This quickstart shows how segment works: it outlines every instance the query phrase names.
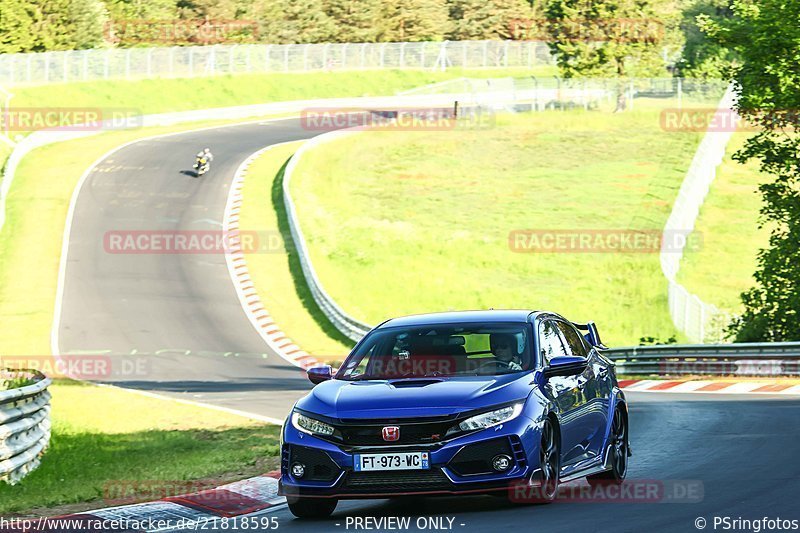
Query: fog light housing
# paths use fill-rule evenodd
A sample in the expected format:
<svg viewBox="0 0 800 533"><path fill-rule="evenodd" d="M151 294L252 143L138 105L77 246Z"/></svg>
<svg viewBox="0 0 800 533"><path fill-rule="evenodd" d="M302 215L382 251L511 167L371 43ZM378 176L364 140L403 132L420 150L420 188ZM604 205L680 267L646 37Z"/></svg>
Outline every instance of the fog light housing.
<svg viewBox="0 0 800 533"><path fill-rule="evenodd" d="M500 472L504 472L511 468L512 460L508 455L500 454L495 456L492 460L492 466L496 471Z"/></svg>
<svg viewBox="0 0 800 533"><path fill-rule="evenodd" d="M291 472L293 477L297 478L301 478L304 476L305 470L305 466L301 463L294 463L291 467Z"/></svg>

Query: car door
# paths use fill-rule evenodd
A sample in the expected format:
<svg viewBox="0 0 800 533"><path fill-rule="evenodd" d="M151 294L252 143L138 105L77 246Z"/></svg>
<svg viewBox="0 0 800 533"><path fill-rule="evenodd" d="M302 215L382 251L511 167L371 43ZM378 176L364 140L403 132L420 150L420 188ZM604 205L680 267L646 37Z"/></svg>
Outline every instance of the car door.
<svg viewBox="0 0 800 533"><path fill-rule="evenodd" d="M580 376L555 376L549 378L544 385L544 392L556 405L558 409L559 423L561 427L561 441L562 467L568 466L581 458L585 452L581 444L584 439L580 418L580 410L584 403L581 388ZM551 319L541 321L538 328L539 344L543 365L548 367L551 357L570 355L565 341L555 321Z"/></svg>
<svg viewBox="0 0 800 533"><path fill-rule="evenodd" d="M571 355L587 358L589 364L583 374L578 377L578 386L581 390L583 404L580 409L579 420L580 431L583 436L581 446L585 448L586 458L590 458L597 455L602 451L608 420L609 390L606 384L608 380L608 367L604 365L594 350L590 349L583 337L571 323L561 320L556 320L557 325Z"/></svg>

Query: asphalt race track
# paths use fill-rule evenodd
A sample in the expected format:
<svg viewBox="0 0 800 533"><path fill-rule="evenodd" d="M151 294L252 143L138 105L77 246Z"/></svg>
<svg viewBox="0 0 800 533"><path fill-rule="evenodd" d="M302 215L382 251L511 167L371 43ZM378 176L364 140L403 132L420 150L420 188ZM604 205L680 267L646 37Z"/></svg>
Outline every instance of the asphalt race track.
<svg viewBox="0 0 800 533"><path fill-rule="evenodd" d="M248 155L269 144L311 137L317 133L303 130L295 118L273 122L224 127L135 143L115 153L92 171L78 196L71 232L59 330L59 353L109 353L144 366L138 371L100 380L282 419L294 401L311 387L304 374L272 353L250 324L240 306L222 254L110 254L104 249L105 232L124 230L219 230L230 181L236 168ZM514 506L488 496L341 502L332 519L314 522L294 520L285 506L271 510L282 530L359 531L385 529L375 521L355 527L354 518L411 517L409 532L418 530L416 518L436 516L453 518L452 531L697 531L696 520L703 517L706 531L724 530L713 524L714 517L757 519L761 517L799 519L800 469L797 453L800 436L800 400L753 395L743 396L630 392L632 455L628 482L662 486L656 501L558 502L548 506ZM211 173L197 179L188 174L195 152L208 145L216 155Z"/></svg>
<svg viewBox="0 0 800 533"><path fill-rule="evenodd" d="M641 502L559 501L549 505L519 506L505 503L492 496L446 497L390 501L386 500L341 502L331 519L319 521L295 520L285 507L267 516L276 516L281 531L368 531L367 525L379 530L374 520L383 517L411 517L410 526L402 531L425 531L426 517L453 518L452 531L477 532L520 531L595 532L699 531L694 522L699 518L706 520L705 531L714 531L714 516L758 520L764 517L800 520L797 501L800 490L800 463L797 459L797 443L800 438L800 400L777 399L761 397L635 392L629 393L632 450L627 484L658 488ZM355 519L368 517L372 521L358 528ZM584 480L569 485L589 487ZM227 523L227 531L233 529L233 523ZM715 531L724 531L720 523ZM669 502L671 494L677 503Z"/></svg>
<svg viewBox="0 0 800 533"><path fill-rule="evenodd" d="M311 137L320 133L301 129L299 118L210 129L137 142L119 150L95 167L81 188L76 204L69 241L57 354L86 353L113 355L112 373L88 378L243 410L280 419L311 386L304 374L271 351L246 318L229 276L224 254L131 254L107 253L104 239L107 232L134 230L220 230L229 186L236 169L251 153L271 144ZM195 154L207 145L216 156L210 172L197 179L191 171Z"/></svg>

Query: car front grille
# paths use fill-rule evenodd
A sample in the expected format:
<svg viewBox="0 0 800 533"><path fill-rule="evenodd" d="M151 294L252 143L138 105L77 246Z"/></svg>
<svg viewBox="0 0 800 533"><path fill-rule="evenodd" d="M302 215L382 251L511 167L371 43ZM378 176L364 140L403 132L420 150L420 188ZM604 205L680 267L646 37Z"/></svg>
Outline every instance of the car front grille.
<svg viewBox="0 0 800 533"><path fill-rule="evenodd" d="M449 480L439 468L433 468L428 470L399 471L387 472L350 472L346 480L346 488L356 490L362 490L366 492L388 493L399 492L445 490L453 487Z"/></svg>
<svg viewBox="0 0 800 533"><path fill-rule="evenodd" d="M434 444L443 440L448 430L458 423L459 419L452 416L438 417L374 421L364 420L343 420L336 426L341 435L341 442L346 446L381 446L427 444ZM382 429L387 426L399 426L399 440L386 442L383 438Z"/></svg>

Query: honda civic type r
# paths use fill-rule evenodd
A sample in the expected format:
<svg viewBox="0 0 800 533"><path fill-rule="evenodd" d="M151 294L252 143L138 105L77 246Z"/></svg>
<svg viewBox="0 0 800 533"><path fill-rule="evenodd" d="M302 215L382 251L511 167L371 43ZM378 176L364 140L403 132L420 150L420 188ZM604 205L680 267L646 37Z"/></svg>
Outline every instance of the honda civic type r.
<svg viewBox="0 0 800 533"><path fill-rule="evenodd" d="M359 342L335 374L327 364L310 369L307 374L316 387L296 403L282 430L280 494L286 495L291 512L300 518L329 516L342 498L386 498L411 494L463 494L494 493L518 503L554 501L560 482L586 477L592 483L621 483L625 478L629 453L627 401L617 382L613 363L602 354L604 348L593 323L575 324L551 312L490 310L427 314L388 320L371 331Z"/></svg>

